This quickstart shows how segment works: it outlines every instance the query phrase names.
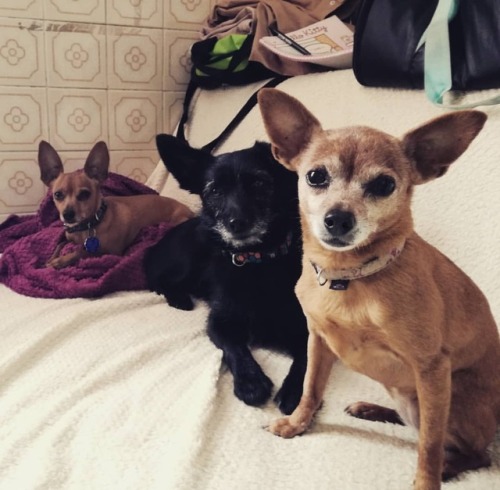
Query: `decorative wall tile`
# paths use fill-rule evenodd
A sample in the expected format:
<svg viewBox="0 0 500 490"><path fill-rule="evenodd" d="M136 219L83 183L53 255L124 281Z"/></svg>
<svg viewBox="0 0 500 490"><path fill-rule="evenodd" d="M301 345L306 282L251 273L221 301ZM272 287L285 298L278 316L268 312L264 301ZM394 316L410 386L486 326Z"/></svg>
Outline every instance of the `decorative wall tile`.
<svg viewBox="0 0 500 490"><path fill-rule="evenodd" d="M104 30L90 24L73 24L74 30L70 31L64 31L66 24L58 24L50 23L51 32L46 32L46 41L48 84L53 87L85 87L106 88L107 84L106 61L106 39Z"/></svg>
<svg viewBox="0 0 500 490"><path fill-rule="evenodd" d="M107 141L107 115L106 90L73 90L49 89L49 105L50 139L51 144L59 150L90 150L91 146L101 139Z"/></svg>
<svg viewBox="0 0 500 490"><path fill-rule="evenodd" d="M106 22L110 24L155 27L162 27L163 11L163 0L107 0L107 17Z"/></svg>
<svg viewBox="0 0 500 490"><path fill-rule="evenodd" d="M30 29L31 22L26 20L5 19L0 19L0 84L42 86L45 82L45 70L43 36L43 31Z"/></svg>
<svg viewBox="0 0 500 490"><path fill-rule="evenodd" d="M27 151L32 150L38 143L42 139L46 139L47 135L47 107L45 89L39 88L21 88L4 86L0 86L0 147L2 151L18 150Z"/></svg>
<svg viewBox="0 0 500 490"><path fill-rule="evenodd" d="M105 0L44 0L45 4L45 18L52 20L77 21L84 22L101 23L102 25L105 21Z"/></svg>
<svg viewBox="0 0 500 490"><path fill-rule="evenodd" d="M110 169L114 172L126 176L142 183L145 183L147 179L159 162L159 157L157 151L110 151L111 159Z"/></svg>
<svg viewBox="0 0 500 490"><path fill-rule="evenodd" d="M164 57L165 61L164 68L164 89L169 90L185 90L187 84L190 78L191 62L190 50L193 43L199 40L197 33L186 31L182 31L174 32L165 30L164 33Z"/></svg>
<svg viewBox="0 0 500 490"><path fill-rule="evenodd" d="M111 149L150 149L155 148L155 137L162 129L162 108L161 104L162 100L161 92L147 92L149 93L126 91L109 91L109 141Z"/></svg>
<svg viewBox="0 0 500 490"><path fill-rule="evenodd" d="M43 15L43 8L41 0L0 0L0 17L15 17L37 19L41 19Z"/></svg>
<svg viewBox="0 0 500 490"><path fill-rule="evenodd" d="M213 2L205 0L166 0L164 8L164 27L168 29L181 29L199 31L201 25L211 12Z"/></svg>
<svg viewBox="0 0 500 490"><path fill-rule="evenodd" d="M9 153L0 153L0 214L6 215L33 212L38 206L40 201L45 195L46 189L40 178L36 152L23 152Z"/></svg>
<svg viewBox="0 0 500 490"><path fill-rule="evenodd" d="M176 128L182 114L184 96L184 92L164 92L163 97L163 108L164 112L163 129L167 134L172 134Z"/></svg>
<svg viewBox="0 0 500 490"><path fill-rule="evenodd" d="M126 88L148 90L162 90L162 70L163 58L162 31L158 29L135 29L125 28L108 29L112 32L108 37L108 84L110 88Z"/></svg>
<svg viewBox="0 0 500 490"><path fill-rule="evenodd" d="M145 182L159 161L154 137L161 132L174 132L181 114L184 92L190 77L190 47L199 37L198 30L217 0L51 0L0 0L0 221L12 213L23 214L35 212L45 192L36 162L38 144L41 139L49 141L59 152L68 172L82 167L89 151L98 140L106 140L112 156L111 170Z"/></svg>

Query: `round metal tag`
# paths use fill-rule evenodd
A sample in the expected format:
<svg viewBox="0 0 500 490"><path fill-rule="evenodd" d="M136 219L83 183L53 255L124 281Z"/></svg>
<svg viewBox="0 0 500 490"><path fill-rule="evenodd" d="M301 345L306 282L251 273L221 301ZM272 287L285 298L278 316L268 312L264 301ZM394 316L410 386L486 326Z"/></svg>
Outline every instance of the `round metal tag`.
<svg viewBox="0 0 500 490"><path fill-rule="evenodd" d="M84 249L88 252L92 254L94 254L98 252L100 245L99 239L95 236L92 236L87 238L84 242Z"/></svg>

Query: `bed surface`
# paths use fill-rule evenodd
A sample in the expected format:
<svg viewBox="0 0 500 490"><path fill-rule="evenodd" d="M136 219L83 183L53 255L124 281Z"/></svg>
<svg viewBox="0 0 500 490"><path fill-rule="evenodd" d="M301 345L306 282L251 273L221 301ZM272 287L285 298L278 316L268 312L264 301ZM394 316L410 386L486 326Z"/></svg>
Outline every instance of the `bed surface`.
<svg viewBox="0 0 500 490"><path fill-rule="evenodd" d="M206 308L201 303L192 313L172 309L158 296L146 291L118 292L96 299L41 299L24 297L0 285L0 489L65 489L260 490L264 488L295 490L393 490L410 489L416 465L416 434L411 428L354 419L342 411L349 403L362 400L393 406L380 385L337 364L330 379L323 408L310 432L291 440L278 439L262 428L280 413L271 401L263 408L247 407L232 395L232 379L221 363L221 355L204 334ZM415 190L414 207L416 230L466 271L487 295L496 319L500 322L500 307L498 267L500 262L500 107L491 107L485 129L445 177ZM428 103L421 92L364 88L358 85L350 70L295 77L279 87L302 100L327 128L364 123L398 135L445 111ZM206 92L198 95L187 139L196 147L213 139L258 85ZM451 490L500 489L500 437L499 433L491 448L492 468L473 472L443 486ZM252 145L255 139L267 139L256 107L219 151L228 151ZM262 349L254 354L268 376L279 386L287 371L290 359ZM182 193L160 164L148 183L159 191L196 207L197 199Z"/></svg>

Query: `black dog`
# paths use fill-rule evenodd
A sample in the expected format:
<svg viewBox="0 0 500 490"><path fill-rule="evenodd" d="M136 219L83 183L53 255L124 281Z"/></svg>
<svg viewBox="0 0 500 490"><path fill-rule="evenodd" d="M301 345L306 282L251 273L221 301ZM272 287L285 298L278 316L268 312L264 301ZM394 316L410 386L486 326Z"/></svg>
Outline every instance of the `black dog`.
<svg viewBox="0 0 500 490"><path fill-rule="evenodd" d="M193 148L169 135L158 135L157 144L161 158L182 188L201 196L202 208L200 216L175 227L146 254L145 269L150 289L164 295L170 305L184 309L193 309L191 295L207 300L210 308L207 327L210 340L223 351L223 357L233 375L235 396L250 405L261 405L271 396L272 383L252 356L249 346L261 346L283 351L293 357L292 366L275 399L282 413L291 413L301 398L307 355L307 332L306 321L293 289L301 271L301 248L296 176L274 160L268 144L259 142L250 148L217 156Z"/></svg>

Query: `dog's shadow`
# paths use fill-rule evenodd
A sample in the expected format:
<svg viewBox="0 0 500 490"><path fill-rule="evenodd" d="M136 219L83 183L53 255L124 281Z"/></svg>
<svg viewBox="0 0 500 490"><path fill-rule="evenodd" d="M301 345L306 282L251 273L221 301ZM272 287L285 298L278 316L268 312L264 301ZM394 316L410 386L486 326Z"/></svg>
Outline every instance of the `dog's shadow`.
<svg viewBox="0 0 500 490"><path fill-rule="evenodd" d="M333 434L351 438L353 437L371 442L375 441L387 445L391 445L401 449L406 449L417 450L418 446L416 437L413 439L409 439L393 434L387 434L371 429L367 429L340 424L315 422L309 432L310 433ZM372 421L370 424L374 424Z"/></svg>

